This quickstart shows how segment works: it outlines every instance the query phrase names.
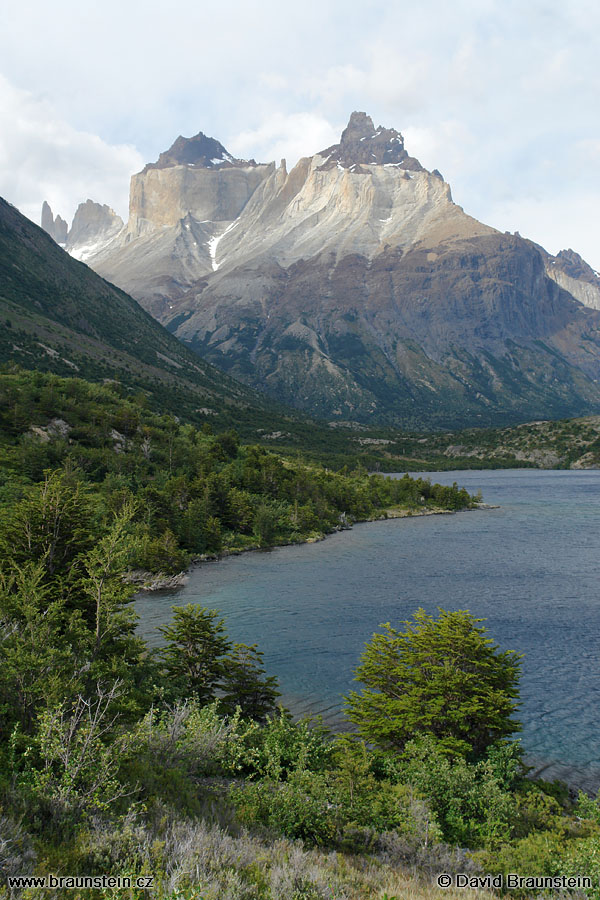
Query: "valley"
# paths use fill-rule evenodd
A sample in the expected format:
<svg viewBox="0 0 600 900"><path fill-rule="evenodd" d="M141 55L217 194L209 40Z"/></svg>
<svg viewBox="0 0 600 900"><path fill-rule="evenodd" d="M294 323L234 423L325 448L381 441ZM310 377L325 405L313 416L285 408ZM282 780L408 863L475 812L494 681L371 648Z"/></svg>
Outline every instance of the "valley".
<svg viewBox="0 0 600 900"><path fill-rule="evenodd" d="M432 897L431 874L453 866L473 873L529 870L530 860L552 876L593 858L598 832L598 802L573 790L595 791L599 782L593 692L596 470L599 466L596 275L572 250L553 256L517 235L501 235L462 213L441 176L408 155L400 134L354 113L340 142L291 170L234 158L213 138L181 138L134 179L129 223L89 200L70 226L45 207L45 233L2 200L0 214L0 556L0 716L4 730L1 827L15 849L7 871L104 871L107 865L154 872L154 898L219 896L287 899L277 880L294 877L297 897ZM396 683L404 669L419 700L403 710ZM350 694L353 710L341 710L353 673L378 689ZM384 617L408 629L373 635L358 669L361 647ZM136 300L110 282L137 278ZM83 263L120 267L107 281ZM396 726L378 713L400 703ZM167 590L133 596L147 582Z"/></svg>

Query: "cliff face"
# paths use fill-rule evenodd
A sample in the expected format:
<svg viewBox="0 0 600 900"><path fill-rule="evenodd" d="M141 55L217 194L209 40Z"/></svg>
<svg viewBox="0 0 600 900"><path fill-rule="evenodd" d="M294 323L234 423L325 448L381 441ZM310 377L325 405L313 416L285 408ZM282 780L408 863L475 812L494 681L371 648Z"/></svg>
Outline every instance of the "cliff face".
<svg viewBox="0 0 600 900"><path fill-rule="evenodd" d="M66 249L72 256L83 261L96 254L100 248L111 241L122 231L124 224L122 220L111 208L88 199L85 203L81 203L76 212L66 240Z"/></svg>
<svg viewBox="0 0 600 900"><path fill-rule="evenodd" d="M58 214L55 219L52 210L47 201L43 202L41 216L41 227L59 244L64 245L67 238L68 226L67 222Z"/></svg>
<svg viewBox="0 0 600 900"><path fill-rule="evenodd" d="M132 177L131 183L128 233L136 236L150 229L175 226L188 214L204 224L209 223L230 222L237 217L258 185L272 170L273 166L222 167L200 168L184 165L175 165L170 167L151 168Z"/></svg>
<svg viewBox="0 0 600 900"><path fill-rule="evenodd" d="M597 411L600 399L600 314L588 307L600 304L600 283L594 272L572 251L554 257L519 236L505 235L471 218L452 201L450 189L438 171L429 172L407 153L400 132L377 126L365 113L353 113L339 143L301 161L288 173L284 160L279 167L235 159L217 142L202 135L176 143L132 180L129 224L88 261L104 276L130 292L170 330L205 357L241 379L286 401L334 420L385 421L396 424L453 426Z"/></svg>
<svg viewBox="0 0 600 900"><path fill-rule="evenodd" d="M149 164L131 178L129 217L126 227L120 219L96 223L86 234L74 222L67 243L68 252L93 266L98 272L140 299L143 305L159 318L169 310L169 304L197 282L198 278L212 273L215 268L214 252L222 234L239 215L256 189L274 170L274 166L233 158L219 142L200 133L191 139L179 137L168 151L161 153L157 162ZM109 209L93 204L99 211Z"/></svg>
<svg viewBox="0 0 600 900"><path fill-rule="evenodd" d="M556 283L569 292L580 302L589 307L600 310L600 277L574 250L560 250L556 257L547 257L546 264L546 272Z"/></svg>

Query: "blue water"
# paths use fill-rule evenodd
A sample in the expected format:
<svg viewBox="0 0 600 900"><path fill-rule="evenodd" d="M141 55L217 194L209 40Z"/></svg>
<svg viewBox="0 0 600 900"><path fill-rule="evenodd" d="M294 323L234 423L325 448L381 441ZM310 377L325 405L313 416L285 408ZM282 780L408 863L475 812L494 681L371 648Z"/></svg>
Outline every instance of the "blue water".
<svg viewBox="0 0 600 900"><path fill-rule="evenodd" d="M186 587L178 592L141 596L137 603L142 633L154 643L153 627L169 620L171 605L193 602L221 610L233 640L260 644L269 673L277 675L286 701L300 711L324 713L326 721L339 725L343 695L353 688L352 674L365 643L383 621L399 625L420 606L434 614L438 605L447 609L466 609L485 619L489 632L500 648L524 652L521 698L522 742L532 761L556 764L547 770L553 776L575 771L574 781L587 786L600 784L600 503L600 471L503 470L499 471L429 473L433 482L458 482L472 492L482 489L484 500L501 508L362 524L318 543L232 557L195 568Z"/></svg>

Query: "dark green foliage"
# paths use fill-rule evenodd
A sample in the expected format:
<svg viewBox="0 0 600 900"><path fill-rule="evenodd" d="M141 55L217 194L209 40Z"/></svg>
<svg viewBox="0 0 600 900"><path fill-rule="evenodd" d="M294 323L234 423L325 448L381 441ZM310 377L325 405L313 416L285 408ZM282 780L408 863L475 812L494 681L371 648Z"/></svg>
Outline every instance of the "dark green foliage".
<svg viewBox="0 0 600 900"><path fill-rule="evenodd" d="M220 700L220 706L225 714L232 714L239 708L243 717L262 722L275 711L276 699L280 696L277 679L273 676L266 676L263 661L263 654L256 645L234 644L224 661L224 673L220 685L223 695Z"/></svg>
<svg viewBox="0 0 600 900"><path fill-rule="evenodd" d="M290 838L299 838L311 844L336 846L345 850L368 849L377 833L395 829L408 836L413 836L424 823L432 841L438 834L437 824L424 803L412 789L400 784L377 780L370 771L368 757L363 746L362 755L350 752L345 748L329 759L330 769L316 771L303 766L301 759L284 781L272 774L256 782L248 783L233 793L241 821L249 823L259 823Z"/></svg>
<svg viewBox="0 0 600 900"><path fill-rule="evenodd" d="M449 760L441 745L430 737L417 742L410 742L405 748L399 777L411 785L427 798L439 824L444 838L449 843L472 847L494 846L510 837L516 813L516 805L513 793L516 775L522 776L519 745L509 745L500 751L496 749L477 763L469 764L461 755ZM507 766L510 773L507 780Z"/></svg>
<svg viewBox="0 0 600 900"><path fill-rule="evenodd" d="M421 735L433 736L445 752L479 758L491 745L521 728L511 717L517 706L519 669L519 655L511 651L499 651L480 624L481 620L464 611L448 612L441 610L437 620L420 608L402 632L385 623L385 634L374 634L363 655L355 677L366 686L361 693L352 692L348 701L348 715L357 726L360 735L382 747L401 750L410 740Z"/></svg>
<svg viewBox="0 0 600 900"><path fill-rule="evenodd" d="M253 531L259 543L259 547L267 547L272 546L275 542L276 536L278 529L278 516L275 508L263 503L257 509L254 515L253 526Z"/></svg>
<svg viewBox="0 0 600 900"><path fill-rule="evenodd" d="M16 724L25 732L32 731L37 711L46 703L59 702L63 697L66 686L73 677L77 665L71 640L71 631L78 631L76 622L69 621L62 598L52 599L50 588L44 578L45 573L42 564L30 562L0 576L0 620L4 634L0 658L0 718L6 731ZM56 634L64 634L67 639L57 643Z"/></svg>
<svg viewBox="0 0 600 900"><path fill-rule="evenodd" d="M177 538L168 527L161 535L153 538L149 534L145 534L139 546L136 556L136 561L142 568L166 574L175 574L185 569L189 561L189 557L178 545Z"/></svg>
<svg viewBox="0 0 600 900"><path fill-rule="evenodd" d="M158 627L165 641L165 647L160 651L160 655L170 690L178 697L190 697L202 704L213 699L216 686L226 673L226 663L225 656L231 647L226 637L223 619L218 619L216 611L189 604L184 607L173 607L173 619L171 625Z"/></svg>
<svg viewBox="0 0 600 900"><path fill-rule="evenodd" d="M93 514L89 497L80 481L73 475L63 472L57 472L44 479L42 483L28 490L16 505L4 509L0 529L0 553L4 559L9 558L18 565L30 561L38 561L42 564L46 582L68 587L80 575L77 559L94 544L90 527Z"/></svg>
<svg viewBox="0 0 600 900"><path fill-rule="evenodd" d="M294 463L261 447L241 445L234 431L216 436L151 412L137 398L125 399L117 385L99 386L37 373L0 376L0 490L0 516L8 516L0 534L19 533L27 545L23 552L7 537L16 562L35 546L52 572L57 566L66 580L76 575L70 564L89 545L93 531L111 513L135 499L136 510L130 547L130 566L166 574L182 571L194 556L253 546L266 547L305 539L375 515L399 504L417 510L429 507L459 509L472 503L467 492L457 487L441 487L423 479L368 477L364 470L331 472L298 459ZM46 481L44 472L61 469L47 480L44 503L31 499L28 484ZM19 517L29 520L27 535L20 527ZM36 505L35 521L30 515L30 503ZM60 519L51 519L59 504ZM1 507L3 496L7 500L4 514ZM88 526L90 517L98 521Z"/></svg>
<svg viewBox="0 0 600 900"><path fill-rule="evenodd" d="M136 636L131 587L121 577L129 567L178 572L196 555L303 540L399 506L414 512L433 507L464 508L472 499L456 485L444 489L424 479L368 477L364 469L331 472L301 459L292 461L260 446L245 446L231 433L220 436L150 412L143 397L126 397L120 386L96 386L74 379L20 372L0 379L0 564L0 827L6 826L20 870L35 863L40 871L130 871L143 866L158 876L154 897L169 896L172 873L191 898L206 886L217 869L224 874L212 896L324 896L332 891L302 872L282 882L301 849L285 843L285 837L352 855L352 896L358 871L380 871L363 859L425 860L431 871L446 852L439 840L478 849L486 869L530 866L554 872L592 865L600 818L595 801L580 800L578 823L560 794L523 781L517 747L502 740L512 730L518 668L516 655L498 652L469 613L442 613L437 621L419 612L404 635L390 629L376 638L362 680L377 702L354 695L358 724L367 741L334 737L317 722L294 722L286 710L272 711L278 695L276 678L266 674L259 649L229 642L218 612L194 606L176 608L161 651L152 653ZM248 863L235 841L257 841L240 830L240 823L262 832L261 850ZM264 861L288 847L279 874ZM16 821L23 821L30 834L16 832ZM386 717L393 702L411 698Z"/></svg>

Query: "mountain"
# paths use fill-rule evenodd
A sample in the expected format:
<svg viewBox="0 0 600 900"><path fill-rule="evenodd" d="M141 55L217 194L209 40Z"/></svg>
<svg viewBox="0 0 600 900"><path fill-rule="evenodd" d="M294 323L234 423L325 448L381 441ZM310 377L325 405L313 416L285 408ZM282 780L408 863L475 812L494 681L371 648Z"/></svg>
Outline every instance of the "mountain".
<svg viewBox="0 0 600 900"><path fill-rule="evenodd" d="M88 199L85 203L79 205L65 240L65 249L76 258L83 261L92 256L122 230L124 225L123 220L111 208Z"/></svg>
<svg viewBox="0 0 600 900"><path fill-rule="evenodd" d="M455 427L476 423L483 425L593 413L600 409L600 278L571 250L555 256L517 234L504 234L471 218L452 199L450 188L437 170L429 172L407 151L399 131L375 125L367 114L355 111L337 144L298 162L294 168L234 159L220 143L201 134L189 139L179 138L159 159L132 178L129 223L108 240L102 241L88 261L100 274L123 287L185 344L227 372L283 401L335 421L377 422L408 427Z"/></svg>
<svg viewBox="0 0 600 900"><path fill-rule="evenodd" d="M546 273L558 284L570 293L583 304L595 309L600 309L600 277L582 258L579 254L572 250L561 250L554 258L545 253L546 265Z"/></svg>
<svg viewBox="0 0 600 900"><path fill-rule="evenodd" d="M51 208L47 201L44 201L42 208L41 219L41 226L56 242L62 245L66 243L68 228L67 222L57 215L55 219Z"/></svg>
<svg viewBox="0 0 600 900"><path fill-rule="evenodd" d="M3 323L0 333L0 360L5 364L19 363L24 368L77 376L93 381L120 381L125 392L137 396L143 404L201 423L207 422L218 427L236 426L243 434L254 439L272 430L285 428L287 437L313 429L314 425L277 407L270 401L232 379L201 359L165 330L130 297L62 250L47 233L20 214L16 209L0 197L0 313Z"/></svg>

